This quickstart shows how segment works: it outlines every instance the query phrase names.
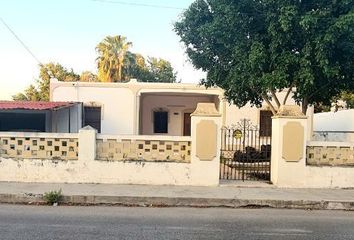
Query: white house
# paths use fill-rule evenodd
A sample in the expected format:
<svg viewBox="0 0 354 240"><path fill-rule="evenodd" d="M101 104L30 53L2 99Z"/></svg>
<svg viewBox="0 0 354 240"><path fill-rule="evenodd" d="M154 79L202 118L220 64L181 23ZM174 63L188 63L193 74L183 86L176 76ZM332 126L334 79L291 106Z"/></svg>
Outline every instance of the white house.
<svg viewBox="0 0 354 240"><path fill-rule="evenodd" d="M70 82L61 82L53 80L50 85L50 95L51 101L68 101L83 102L84 106L83 117L83 125L90 125L97 129L100 133L118 135L118 134L151 135L158 134L176 136L190 136L190 114L196 109L197 103L214 103L217 109L222 116L222 122L223 126L230 126L237 123L242 119L248 119L253 125L257 125L264 128L271 128L271 113L266 104L261 108L251 107L249 104L242 108L230 104L224 99L223 90L219 88L207 88L196 84L174 83L142 83L135 80L125 83ZM286 93L282 92L278 94L280 101L283 99ZM289 104L294 104L293 100L289 98Z"/></svg>
<svg viewBox="0 0 354 240"><path fill-rule="evenodd" d="M318 113L314 114L313 120L314 132L314 139L318 140L335 141L354 141L354 109L350 109L348 110L343 110L335 112L328 112Z"/></svg>

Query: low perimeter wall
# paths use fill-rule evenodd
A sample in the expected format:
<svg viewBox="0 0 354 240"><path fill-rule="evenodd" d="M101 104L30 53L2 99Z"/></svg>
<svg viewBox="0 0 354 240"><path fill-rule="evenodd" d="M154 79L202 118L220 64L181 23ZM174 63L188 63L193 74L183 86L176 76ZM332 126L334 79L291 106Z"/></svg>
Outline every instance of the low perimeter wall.
<svg viewBox="0 0 354 240"><path fill-rule="evenodd" d="M31 182L74 183L150 184L161 185L197 185L206 186L219 185L219 153L220 143L218 134L221 127L221 116L215 112L210 113L210 108L215 107L207 105L197 106L204 109L201 114L193 114L192 119L191 137L146 136L116 136L100 135L90 127L86 127L80 130L78 134L14 133L0 133L0 181Z"/></svg>
<svg viewBox="0 0 354 240"><path fill-rule="evenodd" d="M294 188L354 188L354 144L346 142L334 142L312 141L307 138L308 134L307 119L303 116L278 116L273 118L272 123L272 148L271 171L271 180L276 186Z"/></svg>

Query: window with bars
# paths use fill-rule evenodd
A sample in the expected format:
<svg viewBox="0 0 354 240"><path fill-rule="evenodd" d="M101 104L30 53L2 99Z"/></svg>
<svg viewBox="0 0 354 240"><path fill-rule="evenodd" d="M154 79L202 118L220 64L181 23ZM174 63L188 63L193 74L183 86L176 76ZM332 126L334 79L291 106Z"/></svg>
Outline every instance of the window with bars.
<svg viewBox="0 0 354 240"><path fill-rule="evenodd" d="M154 133L168 133L168 112L166 111L156 111L153 113L154 121Z"/></svg>

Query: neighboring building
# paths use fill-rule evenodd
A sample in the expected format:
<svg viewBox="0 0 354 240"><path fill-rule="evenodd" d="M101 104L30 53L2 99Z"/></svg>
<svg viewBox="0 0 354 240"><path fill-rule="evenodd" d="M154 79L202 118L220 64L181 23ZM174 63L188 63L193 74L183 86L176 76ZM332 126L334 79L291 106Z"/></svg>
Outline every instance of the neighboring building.
<svg viewBox="0 0 354 240"><path fill-rule="evenodd" d="M248 105L242 108L231 105L225 101L222 88L208 88L195 84L173 83L142 83L132 79L130 82L124 83L68 82L51 81L50 88L50 97L52 101L70 101L81 102L84 104L83 125L89 125L97 129L99 133L108 134L121 134L150 135L157 134L179 136L186 136L190 135L190 114L196 109L197 103L201 102L214 103L218 111L222 114L224 126L232 126L244 119L248 120L254 125L260 126L261 133L266 136L271 134L271 113L265 104L262 108L258 108ZM286 93L281 92L279 99L281 102ZM288 104L294 104L293 100L289 97Z"/></svg>
<svg viewBox="0 0 354 240"><path fill-rule="evenodd" d="M0 131L10 131L33 132L63 132L61 133L78 132L82 125L81 119L82 105L83 104L74 102L63 102L19 101L0 101Z"/></svg>
<svg viewBox="0 0 354 240"><path fill-rule="evenodd" d="M314 131L353 131L354 133L354 109L351 109L347 110L343 110L335 112L328 112L318 113L314 114Z"/></svg>
<svg viewBox="0 0 354 240"><path fill-rule="evenodd" d="M343 110L335 112L328 112L318 113L314 114L313 120L314 134L314 140L339 141L354 141L354 109L350 109L348 110Z"/></svg>

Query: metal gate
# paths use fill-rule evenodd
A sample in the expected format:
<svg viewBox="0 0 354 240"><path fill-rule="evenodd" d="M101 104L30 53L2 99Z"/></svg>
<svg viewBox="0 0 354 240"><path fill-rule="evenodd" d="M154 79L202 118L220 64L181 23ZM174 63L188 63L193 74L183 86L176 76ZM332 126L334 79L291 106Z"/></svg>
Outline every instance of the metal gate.
<svg viewBox="0 0 354 240"><path fill-rule="evenodd" d="M221 139L220 175L220 179L229 180L239 180L270 181L270 170L271 148L271 126L262 126L262 129L254 125L248 120L245 119L234 126L230 127L223 127L221 130L222 141Z"/></svg>

